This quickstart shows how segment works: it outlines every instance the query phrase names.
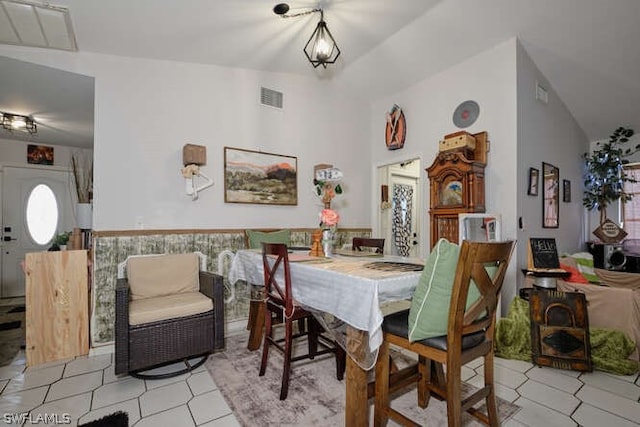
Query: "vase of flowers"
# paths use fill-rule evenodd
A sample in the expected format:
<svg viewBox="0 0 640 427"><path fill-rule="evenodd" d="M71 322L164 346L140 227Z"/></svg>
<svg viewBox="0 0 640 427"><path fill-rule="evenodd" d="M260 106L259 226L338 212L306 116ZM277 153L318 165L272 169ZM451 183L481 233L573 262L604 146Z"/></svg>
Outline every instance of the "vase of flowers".
<svg viewBox="0 0 640 427"><path fill-rule="evenodd" d="M320 214L320 227L322 230L322 245L325 257L331 257L333 253L333 246L335 242L335 238L337 227L340 217L338 213L332 209L323 209Z"/></svg>

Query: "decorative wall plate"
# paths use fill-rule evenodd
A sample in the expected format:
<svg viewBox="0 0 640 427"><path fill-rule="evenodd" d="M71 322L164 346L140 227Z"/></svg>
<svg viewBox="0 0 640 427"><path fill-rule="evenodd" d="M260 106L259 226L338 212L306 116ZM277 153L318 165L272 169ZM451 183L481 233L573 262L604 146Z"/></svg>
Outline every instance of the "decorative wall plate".
<svg viewBox="0 0 640 427"><path fill-rule="evenodd" d="M406 136L406 121L403 113L400 107L394 104L390 112L386 116L385 142L388 149L393 150L403 148Z"/></svg>
<svg viewBox="0 0 640 427"><path fill-rule="evenodd" d="M470 100L466 101L458 105L453 114L453 121L454 125L460 128L465 128L471 126L477 119L479 115L479 106L476 101Z"/></svg>

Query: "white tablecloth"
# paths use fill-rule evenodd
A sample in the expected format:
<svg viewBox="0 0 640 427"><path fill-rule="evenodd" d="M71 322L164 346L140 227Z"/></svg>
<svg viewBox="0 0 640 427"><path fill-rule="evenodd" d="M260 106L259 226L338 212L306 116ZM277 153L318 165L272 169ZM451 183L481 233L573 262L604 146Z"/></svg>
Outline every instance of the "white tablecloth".
<svg viewBox="0 0 640 427"><path fill-rule="evenodd" d="M411 298L422 272L379 271L363 267L364 264L379 261L391 261L423 264L422 260L394 257L375 258L367 257L348 257L337 255L325 262L290 262L293 295L297 302L312 309L329 313L355 328L367 332L369 341L369 350L374 353L382 342L382 332L381 327L383 316L380 307L380 303ZM229 273L229 280L232 284L239 280L258 285L263 285L262 255L259 250L239 250L234 257Z"/></svg>

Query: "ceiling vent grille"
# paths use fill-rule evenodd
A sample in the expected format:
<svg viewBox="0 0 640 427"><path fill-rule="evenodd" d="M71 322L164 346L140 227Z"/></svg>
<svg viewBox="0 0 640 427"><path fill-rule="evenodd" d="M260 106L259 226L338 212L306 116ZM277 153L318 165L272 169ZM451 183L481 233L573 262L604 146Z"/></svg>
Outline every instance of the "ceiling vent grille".
<svg viewBox="0 0 640 427"><path fill-rule="evenodd" d="M26 0L0 0L0 43L25 46L56 49L71 51L78 51L68 9L63 7L52 6L47 3L42 4Z"/></svg>
<svg viewBox="0 0 640 427"><path fill-rule="evenodd" d="M267 106L279 109L283 109L283 93L270 89L261 86L261 104Z"/></svg>

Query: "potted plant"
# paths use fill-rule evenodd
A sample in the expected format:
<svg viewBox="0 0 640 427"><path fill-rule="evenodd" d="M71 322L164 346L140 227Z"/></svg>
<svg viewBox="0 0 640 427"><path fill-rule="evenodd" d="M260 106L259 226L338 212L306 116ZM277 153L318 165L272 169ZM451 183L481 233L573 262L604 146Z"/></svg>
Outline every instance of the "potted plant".
<svg viewBox="0 0 640 427"><path fill-rule="evenodd" d="M607 142L597 142L595 150L591 153L584 153L585 167L583 204L589 211L596 209L600 212L600 225L607 220L606 208L611 204L620 199L625 203L630 200L632 196L624 192L624 182L636 182L633 178L626 174L622 166L629 162L625 158L636 152L640 151L640 143L633 148L624 148L623 146L634 134L634 129L620 127L613 132Z"/></svg>
<svg viewBox="0 0 640 427"><path fill-rule="evenodd" d="M53 251L65 250L72 232L63 232L58 234L54 237L52 245L50 249L48 250Z"/></svg>

